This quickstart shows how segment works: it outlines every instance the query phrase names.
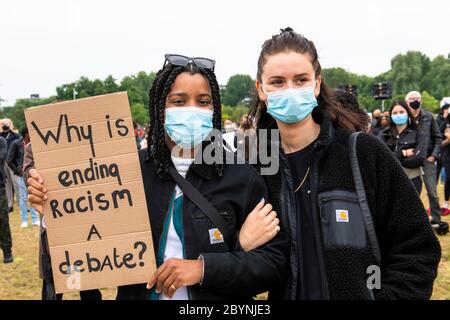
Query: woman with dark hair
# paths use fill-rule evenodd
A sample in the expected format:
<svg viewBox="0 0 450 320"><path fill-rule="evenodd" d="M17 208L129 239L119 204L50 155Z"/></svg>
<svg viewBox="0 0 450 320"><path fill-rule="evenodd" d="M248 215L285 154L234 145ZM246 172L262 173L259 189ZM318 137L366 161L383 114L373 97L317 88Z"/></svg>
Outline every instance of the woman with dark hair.
<svg viewBox="0 0 450 320"><path fill-rule="evenodd" d="M434 234L419 196L398 162L382 142L372 136L362 133L355 137L352 132L366 126L366 119L359 114L343 108L335 99L333 92L325 85L316 49L313 42L287 28L264 43L258 61L255 103L249 116L257 118L257 131L279 129L280 145L280 170L274 175L264 176L269 192L269 200L277 211L281 226L286 226L291 239L290 270L286 282L275 290L271 291L269 297L287 299L430 299L440 257L440 246Z"/></svg>
<svg viewBox="0 0 450 320"><path fill-rule="evenodd" d="M422 181L421 177L423 174L422 165L426 157L427 139L415 121L412 121L412 115L406 103L402 101L394 101L391 106L389 113L391 121L389 127L385 129L380 133L379 137L389 148L399 160L406 174L413 184L420 196L422 188Z"/></svg>
<svg viewBox="0 0 450 320"><path fill-rule="evenodd" d="M221 130L221 105L218 85L214 72L214 61L206 58L193 58L176 55L166 55L165 65L158 73L150 90L149 99L150 126L148 138L148 148L139 152L142 173L158 270L153 274L149 274L149 283L118 287L117 299L191 300L198 299L227 299L231 298L250 299L255 295L266 291L282 282L286 272L289 243L286 234L280 231L279 222L271 205L262 201L268 197L264 181L254 168L247 164L221 163L214 158L212 164L206 161L206 149L213 146L217 153L223 152L223 159L228 159L220 138ZM40 178L35 171L32 176L30 201L39 205L43 198L43 185L38 182ZM258 247L250 251L244 235L253 229L252 237ZM254 215L260 218L257 223L248 224ZM245 221L247 232L239 232Z"/></svg>
<svg viewBox="0 0 450 320"><path fill-rule="evenodd" d="M449 114L450 102L449 98L446 102L443 98L443 102L441 102L441 108L440 115L436 118L443 140L441 146L441 156L438 162L438 179L442 168L444 168L445 172L445 177L444 192L445 200L443 210L441 211L441 215L448 214L450 194L450 119ZM436 180L439 181L439 179Z"/></svg>

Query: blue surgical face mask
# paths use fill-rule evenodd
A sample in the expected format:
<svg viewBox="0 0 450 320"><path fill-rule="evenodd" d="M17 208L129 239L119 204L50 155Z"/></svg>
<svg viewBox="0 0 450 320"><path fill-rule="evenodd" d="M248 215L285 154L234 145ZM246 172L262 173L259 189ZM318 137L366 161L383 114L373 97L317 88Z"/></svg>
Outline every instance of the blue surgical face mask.
<svg viewBox="0 0 450 320"><path fill-rule="evenodd" d="M290 124L298 122L310 115L313 110L318 104L314 94L315 86L298 89L290 88L282 91L270 92L266 92L263 87L264 92L267 96L267 112L275 119L287 124Z"/></svg>
<svg viewBox="0 0 450 320"><path fill-rule="evenodd" d="M210 133L213 127L212 123L213 115L213 111L193 106L191 107L173 107L165 109L165 129L171 140L181 147L187 149L193 148L201 143Z"/></svg>
<svg viewBox="0 0 450 320"><path fill-rule="evenodd" d="M408 115L405 113L401 113L403 114L396 114L391 116L391 118L394 123L394 124L398 126L407 124L408 120Z"/></svg>

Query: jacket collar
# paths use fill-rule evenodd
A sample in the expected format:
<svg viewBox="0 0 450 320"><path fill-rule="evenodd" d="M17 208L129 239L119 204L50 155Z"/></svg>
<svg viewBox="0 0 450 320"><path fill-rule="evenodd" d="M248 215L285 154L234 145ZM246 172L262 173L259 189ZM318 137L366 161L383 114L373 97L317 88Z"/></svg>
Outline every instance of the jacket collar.
<svg viewBox="0 0 450 320"><path fill-rule="evenodd" d="M320 132L318 137L314 143L314 154L320 158L331 144L333 142L335 134L335 129L331 120L328 115L321 115L319 119L314 118L314 121L320 125ZM280 142L279 146L280 152L280 157L284 160L286 160L286 156Z"/></svg>
<svg viewBox="0 0 450 320"><path fill-rule="evenodd" d="M209 180L211 180L213 177L215 166L214 164L206 164L203 160L202 154L205 146L205 144L203 144L202 149L202 151L198 152L195 157L194 163L191 165L190 170L194 171L195 173L204 179Z"/></svg>
<svg viewBox="0 0 450 320"><path fill-rule="evenodd" d="M323 115L320 124L320 133L318 138L315 144L316 149L326 148L331 145L332 141L334 140L335 130L335 129L331 120L328 115Z"/></svg>

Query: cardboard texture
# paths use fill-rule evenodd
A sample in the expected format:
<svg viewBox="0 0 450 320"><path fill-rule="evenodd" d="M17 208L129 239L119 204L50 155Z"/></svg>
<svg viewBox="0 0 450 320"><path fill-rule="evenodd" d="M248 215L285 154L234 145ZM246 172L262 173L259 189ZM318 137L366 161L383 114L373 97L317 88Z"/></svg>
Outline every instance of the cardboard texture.
<svg viewBox="0 0 450 320"><path fill-rule="evenodd" d="M149 218L134 134L130 110L126 91L100 96L56 103L27 109L25 115L30 135L36 168L42 176L47 189L48 198L43 208L49 243L56 292L60 293L140 283L146 283L156 268Z"/></svg>

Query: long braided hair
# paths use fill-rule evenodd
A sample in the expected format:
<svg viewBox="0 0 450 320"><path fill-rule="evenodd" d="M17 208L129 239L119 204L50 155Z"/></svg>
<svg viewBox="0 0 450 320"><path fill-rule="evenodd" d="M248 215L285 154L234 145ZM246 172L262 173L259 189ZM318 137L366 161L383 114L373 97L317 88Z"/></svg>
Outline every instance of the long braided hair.
<svg viewBox="0 0 450 320"><path fill-rule="evenodd" d="M168 64L158 72L149 92L149 114L150 120L149 133L147 139L148 145L147 149L148 161L153 160L155 165L158 176L162 178L167 175L169 167L171 163L170 151L166 143L165 137L164 118L165 120L166 99L178 75L182 73L187 72L192 75L201 73L208 82L211 90L213 109L213 128L221 131L221 106L219 85L213 71L200 68L192 64L185 66L179 66ZM220 171L222 166L215 166Z"/></svg>

